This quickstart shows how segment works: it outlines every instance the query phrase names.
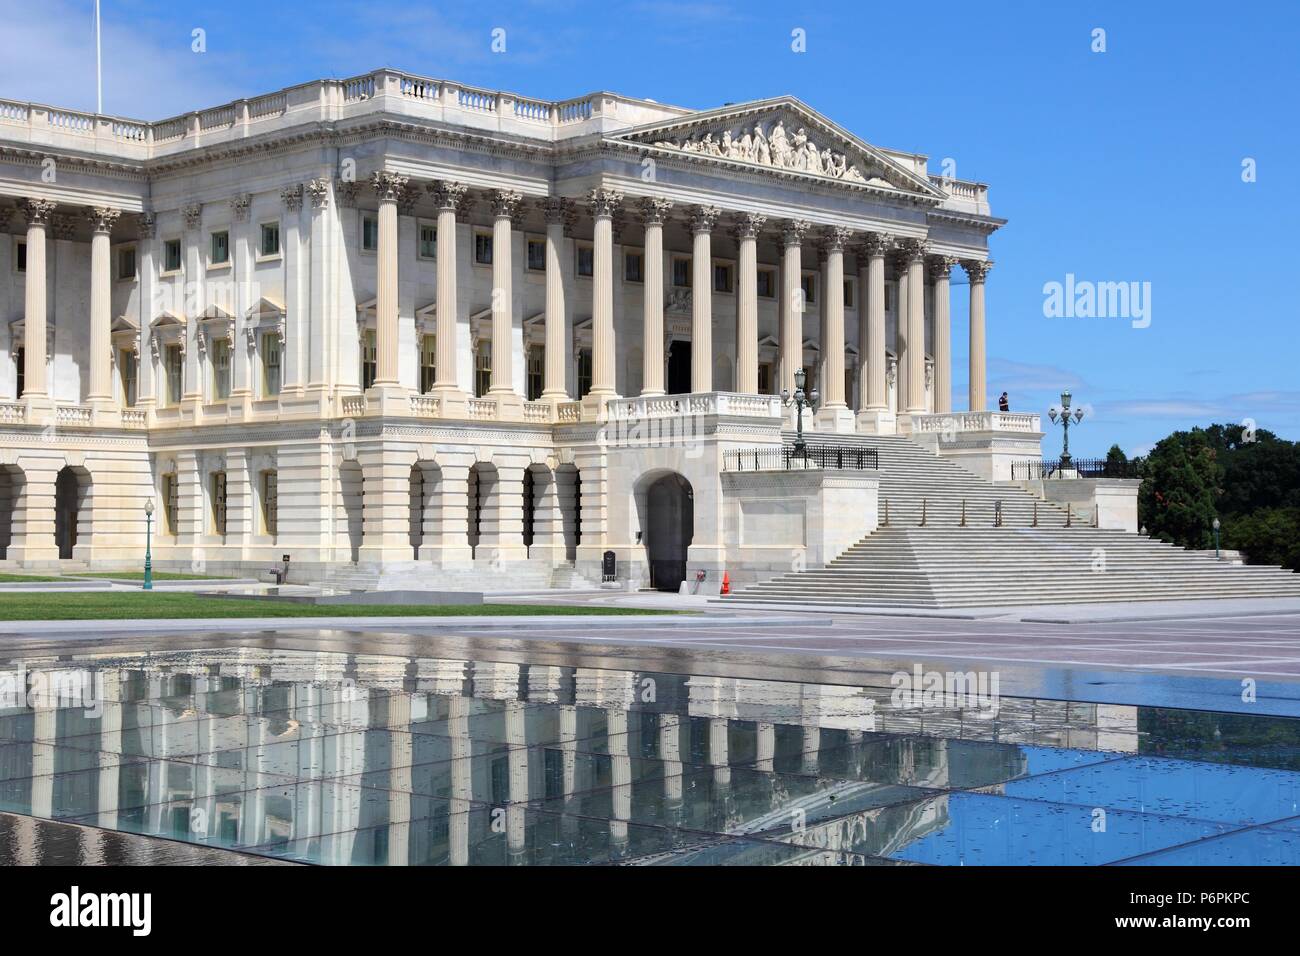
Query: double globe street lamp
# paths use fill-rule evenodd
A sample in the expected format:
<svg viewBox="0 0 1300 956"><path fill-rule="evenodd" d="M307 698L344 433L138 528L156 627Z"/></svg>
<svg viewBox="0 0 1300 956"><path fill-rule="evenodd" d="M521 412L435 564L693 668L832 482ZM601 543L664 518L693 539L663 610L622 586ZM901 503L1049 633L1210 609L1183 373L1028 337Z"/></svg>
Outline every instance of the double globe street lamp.
<svg viewBox="0 0 1300 956"><path fill-rule="evenodd" d="M802 420L802 412L805 407L813 409L819 400L819 393L817 389L813 389L810 394L806 395L804 389L806 382L806 371L802 368L798 368L794 374L795 391L792 396L788 389L782 389L781 394L782 403L786 406L793 404L796 410L796 439L793 446L795 452L806 457L806 444L803 437Z"/></svg>
<svg viewBox="0 0 1300 956"><path fill-rule="evenodd" d="M1060 468L1064 470L1069 468L1071 463L1068 441L1068 431L1071 424L1080 424L1086 414L1082 408L1075 408L1071 414L1071 392L1067 390L1060 393L1061 404L1059 410L1055 407L1049 409L1049 417L1053 423L1062 425L1064 432L1063 452L1060 458Z"/></svg>

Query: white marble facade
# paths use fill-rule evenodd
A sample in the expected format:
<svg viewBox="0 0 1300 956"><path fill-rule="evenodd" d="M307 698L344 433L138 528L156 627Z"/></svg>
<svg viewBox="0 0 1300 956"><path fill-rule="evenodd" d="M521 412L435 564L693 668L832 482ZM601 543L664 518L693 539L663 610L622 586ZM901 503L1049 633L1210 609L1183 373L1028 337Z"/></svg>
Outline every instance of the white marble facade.
<svg viewBox="0 0 1300 956"><path fill-rule="evenodd" d="M0 540L5 563L36 568L69 558L107 567L138 566L144 547L146 500L155 503L153 554L160 567L256 571L287 555L305 576L384 568L452 583L491 578L545 582L571 562L590 577L607 549L633 570L645 563L644 481L653 474L687 474L697 503L691 557L713 568L727 561L720 456L728 449L777 444L788 415L774 399L802 367L822 400L808 427L826 433L910 433L952 411L951 275L970 277L970 411L984 412L984 291L989 237L1003 222L990 214L985 185L928 175L925 156L873 147L789 96L697 112L603 93L550 103L384 70L347 80L324 80L151 124L0 100L0 315L9 346L0 355Z"/></svg>

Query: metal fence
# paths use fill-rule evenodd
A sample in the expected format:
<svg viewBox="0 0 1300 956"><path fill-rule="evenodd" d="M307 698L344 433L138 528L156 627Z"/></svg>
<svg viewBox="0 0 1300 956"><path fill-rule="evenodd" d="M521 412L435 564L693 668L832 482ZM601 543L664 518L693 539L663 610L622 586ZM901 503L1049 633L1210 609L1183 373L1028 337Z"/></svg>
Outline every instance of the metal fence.
<svg viewBox="0 0 1300 956"><path fill-rule="evenodd" d="M1136 479L1144 477L1144 462L1140 459L1117 461L1105 459L1072 459L1067 467L1063 467L1059 459L1034 459L1011 463L1011 480L1041 480L1057 478L1113 478Z"/></svg>
<svg viewBox="0 0 1300 956"><path fill-rule="evenodd" d="M741 449L723 452L723 470L732 472L798 469L812 467L857 470L877 470L879 466L878 450L873 448L816 444L810 444L802 450L796 450L793 446Z"/></svg>

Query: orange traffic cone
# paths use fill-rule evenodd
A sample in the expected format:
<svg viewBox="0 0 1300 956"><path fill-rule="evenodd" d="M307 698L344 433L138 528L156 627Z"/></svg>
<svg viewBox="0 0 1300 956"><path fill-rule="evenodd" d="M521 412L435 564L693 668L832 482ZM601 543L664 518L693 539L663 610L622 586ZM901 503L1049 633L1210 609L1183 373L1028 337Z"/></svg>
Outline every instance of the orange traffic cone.
<svg viewBox="0 0 1300 956"><path fill-rule="evenodd" d="M724 574L720 591L721 595L726 595L730 594L729 574L724 569Z"/></svg>

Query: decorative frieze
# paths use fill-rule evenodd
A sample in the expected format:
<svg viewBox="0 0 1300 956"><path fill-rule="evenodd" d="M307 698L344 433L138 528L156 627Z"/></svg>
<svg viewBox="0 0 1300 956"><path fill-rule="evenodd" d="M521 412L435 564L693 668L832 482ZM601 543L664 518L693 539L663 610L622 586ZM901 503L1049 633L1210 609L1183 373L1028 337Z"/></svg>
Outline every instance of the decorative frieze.
<svg viewBox="0 0 1300 956"><path fill-rule="evenodd" d="M856 183L866 183L868 179L857 165L849 162L847 154L815 142L805 126L799 126L789 133L785 125L785 118L765 119L749 125L731 125L701 133L693 133L681 138L660 139L653 142L654 146L778 169L811 174Z"/></svg>

